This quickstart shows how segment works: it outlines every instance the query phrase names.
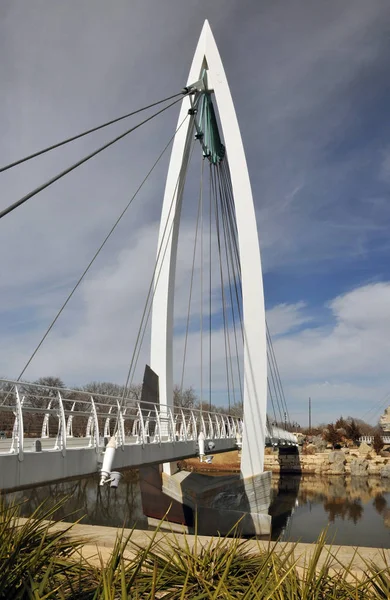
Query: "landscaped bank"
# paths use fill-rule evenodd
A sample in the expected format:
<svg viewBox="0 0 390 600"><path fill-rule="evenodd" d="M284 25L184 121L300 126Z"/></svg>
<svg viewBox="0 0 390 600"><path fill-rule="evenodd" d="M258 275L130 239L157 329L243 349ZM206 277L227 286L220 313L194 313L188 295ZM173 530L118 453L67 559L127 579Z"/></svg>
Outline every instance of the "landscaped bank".
<svg viewBox="0 0 390 600"><path fill-rule="evenodd" d="M272 544L248 540L200 537L124 530L117 537L117 529L80 525L70 526L60 523L49 526L50 511L26 520L18 520L18 509L3 507L0 511L0 549L1 557L0 584L0 598L9 600L31 598L35 600L52 599L74 600L105 599L210 599L319 599L344 599L355 598L368 600L388 597L390 589L389 551L381 552L374 549L365 549L356 554L352 548L326 546L324 533L316 545Z"/></svg>
<svg viewBox="0 0 390 600"><path fill-rule="evenodd" d="M363 443L359 448L336 450L327 450L317 453L313 448L312 453L303 453L294 447L278 450L267 449L264 459L264 469L276 473L292 473L334 475L347 475L363 477L368 476L374 476L390 478L390 456L379 455L367 445ZM240 472L240 454L236 451L214 456L212 463L200 463L197 457L180 462L180 467L186 470L197 472Z"/></svg>

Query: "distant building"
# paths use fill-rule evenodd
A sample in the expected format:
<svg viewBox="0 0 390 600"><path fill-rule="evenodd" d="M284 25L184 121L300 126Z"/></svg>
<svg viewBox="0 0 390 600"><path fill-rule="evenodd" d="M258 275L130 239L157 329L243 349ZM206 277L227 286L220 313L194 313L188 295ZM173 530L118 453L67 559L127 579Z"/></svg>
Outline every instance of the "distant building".
<svg viewBox="0 0 390 600"><path fill-rule="evenodd" d="M386 432L390 432L390 406L385 409L385 410L384 414L380 417L380 425L383 431Z"/></svg>

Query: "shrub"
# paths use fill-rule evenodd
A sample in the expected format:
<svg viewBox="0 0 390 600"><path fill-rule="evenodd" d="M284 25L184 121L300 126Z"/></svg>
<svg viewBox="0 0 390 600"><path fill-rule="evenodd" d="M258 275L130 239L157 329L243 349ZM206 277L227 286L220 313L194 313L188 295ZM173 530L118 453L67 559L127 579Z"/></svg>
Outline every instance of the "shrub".
<svg viewBox="0 0 390 600"><path fill-rule="evenodd" d="M333 423L330 423L327 427L326 431L325 429L324 437L327 442L331 443L333 447L341 443L342 439L342 434L338 431Z"/></svg>
<svg viewBox="0 0 390 600"><path fill-rule="evenodd" d="M379 432L376 432L374 436L373 442L372 444L373 448L378 455L384 447L384 443L381 436Z"/></svg>
<svg viewBox="0 0 390 600"><path fill-rule="evenodd" d="M348 423L347 428L347 437L355 443L357 443L362 434L360 428L356 423L354 419L353 419Z"/></svg>

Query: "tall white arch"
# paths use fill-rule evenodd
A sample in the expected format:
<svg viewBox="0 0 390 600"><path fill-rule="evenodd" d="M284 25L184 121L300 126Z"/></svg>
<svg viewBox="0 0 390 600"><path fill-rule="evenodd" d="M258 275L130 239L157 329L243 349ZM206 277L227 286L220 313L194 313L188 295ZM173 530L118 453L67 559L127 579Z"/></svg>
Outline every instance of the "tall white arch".
<svg viewBox="0 0 390 600"><path fill-rule="evenodd" d="M191 86L200 79L203 68L207 69L207 88L213 90L219 114L230 171L235 206L241 267L244 338L244 424L241 469L243 478L254 476L263 473L266 422L267 376L265 313L261 261L254 205L245 155L237 118L222 62L207 19L202 30L192 63L187 85ZM193 117L189 117L175 137L171 155L165 190L161 217L158 248L164 248L157 260L158 285L156 281L152 313L151 348L151 367L159 376L160 401L161 407L173 405L173 323L175 276L178 238L183 190L193 132ZM178 123L181 124L191 106L189 97L184 97Z"/></svg>

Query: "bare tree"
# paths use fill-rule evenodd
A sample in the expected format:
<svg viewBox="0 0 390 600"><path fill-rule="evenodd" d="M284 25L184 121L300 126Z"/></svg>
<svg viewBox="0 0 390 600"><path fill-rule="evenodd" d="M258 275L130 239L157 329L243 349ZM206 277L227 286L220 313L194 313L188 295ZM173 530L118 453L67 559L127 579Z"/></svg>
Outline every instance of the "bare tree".
<svg viewBox="0 0 390 600"><path fill-rule="evenodd" d="M179 386L175 385L173 390L174 396L174 406L184 408L190 409L199 407L199 401L197 396L192 386L183 390L181 390Z"/></svg>

